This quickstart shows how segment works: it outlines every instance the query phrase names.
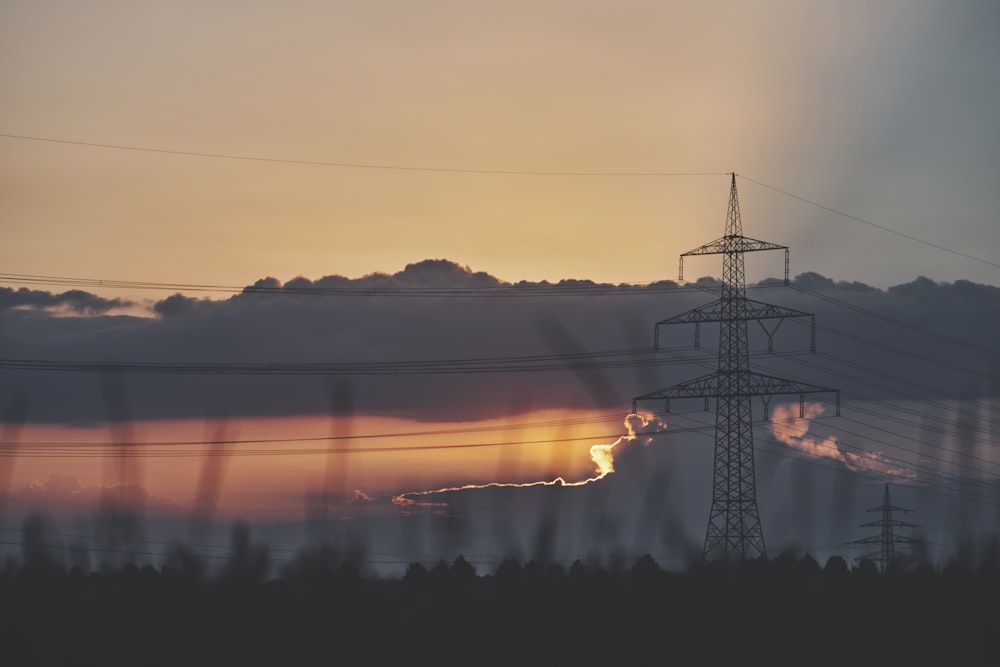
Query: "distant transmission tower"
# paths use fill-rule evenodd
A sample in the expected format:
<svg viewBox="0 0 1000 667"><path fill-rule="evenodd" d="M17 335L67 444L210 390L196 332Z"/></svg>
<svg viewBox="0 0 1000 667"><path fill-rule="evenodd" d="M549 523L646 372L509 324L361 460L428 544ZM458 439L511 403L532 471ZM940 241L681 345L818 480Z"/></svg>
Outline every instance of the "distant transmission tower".
<svg viewBox="0 0 1000 667"><path fill-rule="evenodd" d="M909 554L904 554L897 550L897 545L922 543L922 540L896 534L895 528L919 528L918 524L893 519L893 512L909 513L913 510L891 505L889 489L889 485L885 484L884 497L882 506L870 508L867 512L881 512L881 520L864 523L860 527L877 527L881 528L880 534L853 541L857 544L879 544L879 551L859 556L857 560L866 559L874 561L879 567L880 572L884 572L893 563L911 559Z"/></svg>
<svg viewBox="0 0 1000 667"><path fill-rule="evenodd" d="M752 251L785 250L785 284L788 285L788 247L743 237L735 174L732 178L725 233L723 237L681 255L679 280L683 281L683 261L686 256L720 254L724 255L721 297L717 301L656 323L654 348L659 349L659 326L669 324L695 324L695 348L700 346L700 324L719 322L718 370L714 373L633 398L633 412L638 401L664 400L669 413L671 399L704 398L707 407L709 397L717 399L712 501L703 553L705 559L739 560L767 556L756 501L753 439L752 396L763 396L765 411L772 395L799 394L801 417L804 411L804 394L835 390L752 372L749 364L748 321L758 320L767 335L769 352L773 347L773 335L784 318L812 317L811 347L815 349L815 320L812 314L751 300L746 297L744 254ZM763 323L767 320L779 320L770 331ZM839 391L836 410L839 416Z"/></svg>

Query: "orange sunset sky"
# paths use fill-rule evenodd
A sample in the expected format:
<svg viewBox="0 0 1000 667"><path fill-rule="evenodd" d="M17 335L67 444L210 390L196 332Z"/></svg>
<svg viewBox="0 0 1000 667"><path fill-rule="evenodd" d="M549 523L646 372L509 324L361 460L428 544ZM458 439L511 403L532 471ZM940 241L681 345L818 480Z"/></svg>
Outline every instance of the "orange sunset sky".
<svg viewBox="0 0 1000 667"><path fill-rule="evenodd" d="M161 149L309 161L485 170L738 173L885 226L980 257L1000 245L993 202L998 102L993 2L765 2L749 3L564 1L522 2L171 2L13 2L0 8L0 80L5 88L0 133ZM510 281L576 278L642 283L674 276L676 255L715 236L725 212L726 177L541 177L386 171L158 155L0 137L0 212L3 228L0 265L8 273L243 285L269 274L282 279L398 271L407 263L441 256ZM885 286L915 278L914 264L931 279L997 282L997 267L965 260L839 217L748 182L740 184L750 234L792 245L794 268Z"/></svg>
<svg viewBox="0 0 1000 667"><path fill-rule="evenodd" d="M152 493L146 508L154 512L187 511L198 494L200 477L208 452L221 450L218 444L179 445L175 443L227 440L257 440L231 445L223 462L218 507L226 516L255 516L259 518L299 518L306 495L327 492L338 498L360 491L372 497L490 481L521 482L564 477L569 483L595 477L596 466L588 451L593 444L613 444L624 432L624 415L598 411L537 411L515 417L464 423L427 423L375 417L340 419L322 417L147 421L131 425L135 442L142 443L143 454L126 476L125 483L141 483ZM14 491L27 486L37 494L23 493L17 502L55 500L59 503L81 503L94 500L84 487L121 481L109 459L115 458L107 443L115 441L111 429L31 425L25 431L14 471ZM71 477L81 484L72 493L52 494L61 476ZM45 442L74 443L72 456L53 456ZM352 435L365 437L353 440L324 440Z"/></svg>

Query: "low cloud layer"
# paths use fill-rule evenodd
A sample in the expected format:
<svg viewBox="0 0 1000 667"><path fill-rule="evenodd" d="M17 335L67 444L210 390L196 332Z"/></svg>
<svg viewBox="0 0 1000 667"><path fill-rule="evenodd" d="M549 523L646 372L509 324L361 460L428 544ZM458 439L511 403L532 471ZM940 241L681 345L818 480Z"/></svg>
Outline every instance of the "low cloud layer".
<svg viewBox="0 0 1000 667"><path fill-rule="evenodd" d="M662 365L650 365L654 323L714 300L712 278L684 286L663 283L646 287L597 285L585 281L507 285L493 277L442 259L416 263L393 275L375 274L355 280L331 275L314 281L263 279L231 298L212 300L177 294L153 303L149 317L104 314L127 302L81 293L0 290L0 343L6 360L180 364L271 364L277 367L323 363L366 364L338 381L351 385L354 413L391 415L426 420L466 420L506 415L514 402L541 408L631 409L631 397L711 372L715 365L716 325L701 326L701 349L693 349L693 328L688 325L661 328ZM785 321L773 335L775 354L767 354L766 333L752 322L749 329L755 369L844 390L846 399L925 397L937 392L982 396L997 392L996 330L1000 330L1000 288L964 282L936 283L922 278L884 290L803 273L787 288L779 285L749 291L751 298L817 314L817 355L809 355L809 320ZM133 418L200 418L213 411L234 415L326 414L331 410L330 379L321 375L173 374L126 374L128 410ZM30 402L28 421L71 423L101 422L108 416L99 373L13 370L0 369L0 401L22 393ZM414 362L456 362L466 360L486 360L468 372L449 372L439 363L428 373L414 373ZM610 350L621 354L600 358L605 367L595 368L583 355ZM393 290L446 290L417 298L384 293ZM497 359L556 355L556 359L505 364ZM45 309L58 304L73 309L78 316L67 318ZM447 288L481 288L480 296L457 296ZM526 363L549 370L510 373ZM525 295L524 288L542 287L546 295ZM678 354L696 358L698 363L677 363ZM517 296L494 296L506 289ZM370 373L377 363L383 374Z"/></svg>
<svg viewBox="0 0 1000 667"><path fill-rule="evenodd" d="M0 291L0 311L16 308L63 311L81 315L94 315L103 314L115 309L126 308L134 303L120 298L108 299L80 290L70 290L57 294L41 290L31 290L27 288L14 289L3 287Z"/></svg>
<svg viewBox="0 0 1000 667"><path fill-rule="evenodd" d="M109 500L132 507L142 507L151 506L159 510L166 508L173 508L177 506L173 501L154 495L140 484L116 485L84 485L76 478L58 473L51 473L47 480L33 480L11 496L14 502L37 503L41 505L54 504L68 504L84 506L96 505Z"/></svg>
<svg viewBox="0 0 1000 667"><path fill-rule="evenodd" d="M824 414L826 408L821 404L809 402L804 404L801 418L798 413L798 408L793 404L783 404L776 406L771 416L770 431L776 441L789 446L813 458L824 458L839 462L852 472L873 472L903 481L915 478L914 474L894 464L879 451L851 451L839 446L837 435L827 435L821 439L809 435L810 421Z"/></svg>

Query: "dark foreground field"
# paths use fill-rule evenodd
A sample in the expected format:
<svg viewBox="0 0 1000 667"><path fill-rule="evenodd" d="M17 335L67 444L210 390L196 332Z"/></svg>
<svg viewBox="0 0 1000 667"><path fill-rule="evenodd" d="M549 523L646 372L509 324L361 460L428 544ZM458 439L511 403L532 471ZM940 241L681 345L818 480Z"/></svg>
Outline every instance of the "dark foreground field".
<svg viewBox="0 0 1000 667"><path fill-rule="evenodd" d="M822 568L810 558L694 566L685 573L665 572L648 556L619 571L506 561L492 574L480 577L464 559L431 567L411 566L404 578L387 580L363 577L350 565L330 566L331 561L314 554L302 558L276 578L264 578L264 564L250 559L231 561L210 577L194 558L163 569L127 565L115 571L91 574L40 564L0 573L0 665L359 665L363 664L518 665L530 664L683 665L729 663L817 665L893 664L906 665L1000 665L1000 577L994 566L877 572L870 562L851 570L836 556Z"/></svg>

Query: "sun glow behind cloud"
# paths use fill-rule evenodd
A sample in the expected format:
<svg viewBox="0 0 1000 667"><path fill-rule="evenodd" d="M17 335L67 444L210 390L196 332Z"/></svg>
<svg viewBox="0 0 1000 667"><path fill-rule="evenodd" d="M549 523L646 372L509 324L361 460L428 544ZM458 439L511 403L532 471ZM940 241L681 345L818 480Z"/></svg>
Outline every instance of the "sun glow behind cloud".
<svg viewBox="0 0 1000 667"><path fill-rule="evenodd" d="M48 499L71 510L74 504L86 505L97 496L87 490L118 483L104 470L120 456L140 456L142 473L132 482L141 485L166 510L194 507L199 477L211 456L223 457L217 502L221 514L265 517L302 515L304 497L326 489L332 497L351 504L358 498L395 494L407 488L436 488L458 482L486 484L500 477L510 483L551 477L585 483L613 472L613 448L634 435L625 435L613 444L594 443L615 432L620 418L608 413L580 410L543 410L501 419L467 422L428 423L368 416L227 419L224 423L202 420L149 421L132 424L135 444L116 447L107 427L64 427L27 423L21 434L20 455L14 461L10 491L12 498L42 504ZM150 502L147 511L157 511L157 502ZM211 442L221 437L234 443Z"/></svg>
<svg viewBox="0 0 1000 667"><path fill-rule="evenodd" d="M598 482L614 472L614 456L616 448L624 448L637 439L637 433L652 423L664 429L667 423L651 415L629 414L624 421L627 432L609 444L596 444L590 447L589 453L595 468L590 476L579 480L569 481L563 476L558 476L550 480L541 480L526 482L493 481L483 484L468 484L423 491L415 491L399 494L393 498L393 502L407 512L421 509L446 510L448 503L437 501L421 501L420 497L437 496L451 492L499 488L526 488L544 486L575 487Z"/></svg>

